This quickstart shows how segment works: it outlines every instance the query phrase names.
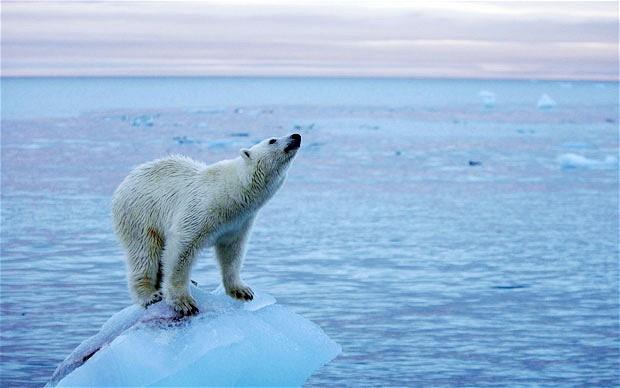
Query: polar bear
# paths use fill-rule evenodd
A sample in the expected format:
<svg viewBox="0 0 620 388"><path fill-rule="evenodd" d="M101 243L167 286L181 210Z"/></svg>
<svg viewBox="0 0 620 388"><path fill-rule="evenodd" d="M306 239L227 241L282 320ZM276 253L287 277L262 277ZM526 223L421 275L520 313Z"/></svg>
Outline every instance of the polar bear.
<svg viewBox="0 0 620 388"><path fill-rule="evenodd" d="M163 299L181 315L192 315L199 312L189 290L190 272L197 252L204 247L214 247L221 272L223 286L229 296L243 300L251 300L254 292L241 280L240 271L243 263L245 248L254 219L258 211L283 184L289 166L301 144L301 135L293 134L285 137L266 139L248 149L241 149L239 157L207 165L182 156L172 156L143 164L134 169L117 188L113 197L112 208L115 231L126 251L128 281L133 300L144 307Z"/></svg>

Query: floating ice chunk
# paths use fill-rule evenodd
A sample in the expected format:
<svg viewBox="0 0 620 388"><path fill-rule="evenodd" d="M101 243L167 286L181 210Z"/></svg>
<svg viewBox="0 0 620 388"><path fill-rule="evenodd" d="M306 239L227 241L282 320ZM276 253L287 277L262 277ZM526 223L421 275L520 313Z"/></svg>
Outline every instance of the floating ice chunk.
<svg viewBox="0 0 620 388"><path fill-rule="evenodd" d="M609 155L604 158L606 159L599 160L595 159L591 159L578 154L570 153L566 153L558 156L557 160L560 165L563 169L588 168L609 168L617 165L617 159L613 156Z"/></svg>
<svg viewBox="0 0 620 388"><path fill-rule="evenodd" d="M293 130L297 132L307 132L313 130L315 127L315 123L310 123L312 124L305 125L301 125L297 124L293 126Z"/></svg>
<svg viewBox="0 0 620 388"><path fill-rule="evenodd" d="M132 119L131 124L134 127L152 127L154 124L154 117L149 115L142 115Z"/></svg>
<svg viewBox="0 0 620 388"><path fill-rule="evenodd" d="M305 145L305 151L307 152L311 152L320 150L325 144L326 143L320 142L311 142Z"/></svg>
<svg viewBox="0 0 620 388"><path fill-rule="evenodd" d="M218 114L225 113L225 109L221 108L217 109L198 109L191 111L190 112L190 113L203 114Z"/></svg>
<svg viewBox="0 0 620 388"><path fill-rule="evenodd" d="M486 108L491 108L495 107L496 101L496 97L495 93L485 90L483 90L478 93L478 97L482 100L483 106Z"/></svg>
<svg viewBox="0 0 620 388"><path fill-rule="evenodd" d="M566 142L562 144L559 146L566 149L579 150L595 149L597 147L592 144L584 142Z"/></svg>
<svg viewBox="0 0 620 388"><path fill-rule="evenodd" d="M58 367L48 386L89 386L208 385L301 385L316 369L330 361L340 353L341 347L334 342L315 324L275 303L275 299L268 294L255 290L255 300L245 303L227 297L222 287L210 293L193 286L192 293L198 304L201 312L198 316L177 320L174 312L162 301L145 310L137 306L130 306L112 316L103 326L98 334L84 341Z"/></svg>
<svg viewBox="0 0 620 388"><path fill-rule="evenodd" d="M195 139L193 139L183 135L184 136L174 136L173 139L177 144L181 145L196 144L200 143L200 141Z"/></svg>
<svg viewBox="0 0 620 388"><path fill-rule="evenodd" d="M537 104L538 109L549 109L553 108L557 105L555 101L548 95L546 94L542 94L539 98Z"/></svg>
<svg viewBox="0 0 620 388"><path fill-rule="evenodd" d="M378 125L363 124L359 126L360 129L369 130L376 130L380 129L380 126Z"/></svg>

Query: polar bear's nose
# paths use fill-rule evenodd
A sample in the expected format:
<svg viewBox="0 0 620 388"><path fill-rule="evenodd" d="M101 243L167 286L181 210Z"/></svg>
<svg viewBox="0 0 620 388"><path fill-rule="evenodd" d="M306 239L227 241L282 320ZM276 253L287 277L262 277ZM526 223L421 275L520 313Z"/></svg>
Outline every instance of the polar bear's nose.
<svg viewBox="0 0 620 388"><path fill-rule="evenodd" d="M300 146L301 140L301 136L298 134L292 134L290 137L291 140L283 151L287 153L292 150L297 150Z"/></svg>

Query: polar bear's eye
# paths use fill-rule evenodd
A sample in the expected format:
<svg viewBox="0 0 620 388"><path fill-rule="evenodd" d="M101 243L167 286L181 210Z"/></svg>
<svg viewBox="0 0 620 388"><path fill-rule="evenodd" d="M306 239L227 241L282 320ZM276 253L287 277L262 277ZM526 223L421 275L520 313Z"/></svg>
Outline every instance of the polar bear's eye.
<svg viewBox="0 0 620 388"><path fill-rule="evenodd" d="M269 142L269 144L274 144L276 141L276 139L270 139Z"/></svg>

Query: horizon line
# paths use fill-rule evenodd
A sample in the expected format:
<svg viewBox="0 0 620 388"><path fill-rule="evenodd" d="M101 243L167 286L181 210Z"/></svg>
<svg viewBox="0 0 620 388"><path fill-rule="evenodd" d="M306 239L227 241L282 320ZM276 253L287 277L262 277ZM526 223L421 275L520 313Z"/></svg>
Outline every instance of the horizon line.
<svg viewBox="0 0 620 388"><path fill-rule="evenodd" d="M258 74L199 74L195 75L189 74L164 74L154 75L146 74L142 75L134 74L92 74L60 75L56 74L48 75L6 75L0 74L0 79L67 79L71 78L80 79L110 79L114 78L129 79L179 78L220 78L224 79L229 78L246 79L365 79L388 80L435 80L439 81L443 80L448 81L452 80L457 81L496 81L553 82L597 82L620 83L620 75L613 78L564 78L560 77L556 78L548 77L499 77L435 76L361 75L332 75L328 74L322 75L313 74L307 75L296 75L276 74L272 75Z"/></svg>

